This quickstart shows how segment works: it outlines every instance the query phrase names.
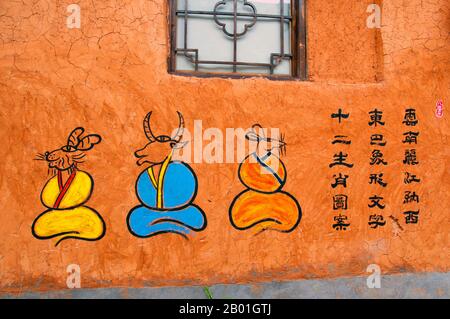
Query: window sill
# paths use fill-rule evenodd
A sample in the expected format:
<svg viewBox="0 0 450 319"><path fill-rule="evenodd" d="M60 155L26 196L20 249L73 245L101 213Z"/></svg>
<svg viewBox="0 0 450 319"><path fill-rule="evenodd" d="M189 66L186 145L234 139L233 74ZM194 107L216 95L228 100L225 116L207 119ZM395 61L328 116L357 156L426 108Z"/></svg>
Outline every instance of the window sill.
<svg viewBox="0 0 450 319"><path fill-rule="evenodd" d="M309 80L306 78L304 79L297 77L286 75L274 75L252 74L251 73L245 74L219 73L197 72L185 71L169 71L169 74L176 76L190 77L199 78L208 78L231 79L267 79L273 81L286 81L305 82Z"/></svg>

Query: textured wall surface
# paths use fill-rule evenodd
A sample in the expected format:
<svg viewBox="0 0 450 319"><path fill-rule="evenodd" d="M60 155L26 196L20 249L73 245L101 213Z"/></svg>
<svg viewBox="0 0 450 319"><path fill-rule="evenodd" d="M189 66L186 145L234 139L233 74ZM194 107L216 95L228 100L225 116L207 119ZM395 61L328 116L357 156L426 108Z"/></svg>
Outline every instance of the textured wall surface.
<svg viewBox="0 0 450 319"><path fill-rule="evenodd" d="M334 4L324 0L310 0L307 4L309 81L271 81L263 78L233 79L183 77L167 74L167 59L169 48L166 0L80 1L82 21L81 29L67 29L66 22L68 1L0 1L0 135L4 144L0 166L0 232L0 291L6 292L65 289L68 264L80 264L84 288L123 286L172 286L348 276L364 274L368 264L376 263L387 273L449 271L449 248L450 126L447 113L441 119L435 116L436 101L442 99L447 106L450 100L450 3L446 0L383 1L382 29L365 28L368 1L347 0ZM297 230L288 234L265 232L257 236L231 228L227 209L234 196L244 189L237 177L237 164L191 164L198 176L199 188L196 203L205 210L209 228L187 241L169 234L148 239L137 239L128 232L125 221L127 213L137 202L133 186L141 168L136 166L133 152L146 143L142 130L142 118L151 109L155 114L155 124L161 132L176 126L176 109L184 114L187 128L192 132L194 120L202 120L204 128L248 127L257 122L267 127L279 127L286 136L288 151L283 160L289 173L285 189L296 197L302 206L303 218ZM96 242L68 240L56 248L53 241L37 241L30 232L31 222L44 210L38 198L47 177L47 169L43 163L32 160L35 154L62 146L70 130L81 125L105 138L91 153L82 168L95 178L95 188L89 204L101 213L106 223L106 237ZM388 143L383 151L389 164L383 171L390 185L380 193L388 205L384 214L402 220L403 180L402 119L406 108L415 107L419 118L420 143L416 146L420 163L415 169L423 181L413 189L421 195L419 224L404 226L402 232L390 221L385 227L374 230L368 228L368 197L374 194L368 183L370 153L369 136L374 132L368 125L368 112L375 107L384 111L385 126L381 129ZM332 136L344 133L351 138L350 156L354 164L349 185L351 229L337 233L331 226L333 222L331 178L334 172L327 167L337 149L330 142ZM329 116L340 107L351 114L350 119L340 126Z"/></svg>

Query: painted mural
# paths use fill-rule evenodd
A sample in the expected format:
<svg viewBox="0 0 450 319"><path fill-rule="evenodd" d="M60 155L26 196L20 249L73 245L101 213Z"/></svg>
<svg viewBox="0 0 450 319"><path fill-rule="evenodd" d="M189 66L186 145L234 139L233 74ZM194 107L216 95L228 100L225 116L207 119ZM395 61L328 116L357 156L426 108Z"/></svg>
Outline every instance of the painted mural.
<svg viewBox="0 0 450 319"><path fill-rule="evenodd" d="M0 170L1 207L0 224L0 294L24 294L67 289L67 266L74 264L81 268L82 288L150 287L244 283L364 276L369 265L378 264L383 275L450 271L449 244L450 162L449 79L450 43L450 1L371 1L294 1L304 4L304 10L284 11L284 23L277 21L281 11L264 11L280 0L251 0L259 14L257 23L240 37L254 12L240 0L236 12L231 0L216 9L216 19L238 38L228 37L214 20L214 1L175 1L94 1L72 3L56 1L0 1L0 135L4 144ZM269 128L280 128L286 136L270 139ZM305 79L280 75L285 71L296 76L305 71ZM227 10L239 13L235 20L227 18ZM306 25L302 32L293 14ZM260 48L273 47L269 55ZM176 153L189 154L181 160ZM300 38L308 40L297 47Z"/></svg>
<svg viewBox="0 0 450 319"><path fill-rule="evenodd" d="M78 127L71 132L65 145L60 148L37 155L36 160L45 161L48 166L48 172L52 176L47 182L41 192L41 202L48 209L36 217L32 225L32 234L38 239L57 239L55 247L65 239L75 239L93 241L101 239L105 233L105 224L100 214L94 209L85 205L93 193L94 179L86 172L79 170L79 165L83 163L86 156L86 152L90 150L102 140L100 135L94 134L84 135L84 128Z"/></svg>
<svg viewBox="0 0 450 319"><path fill-rule="evenodd" d="M267 230L273 230L281 232L290 232L294 230L300 222L302 214L300 205L296 199L289 193L281 191L286 182L287 174L285 165L275 153L285 154L287 145L282 134L280 139L266 137L260 124L255 124L252 128L246 135L246 139L256 143L256 150L246 157L239 167L238 175L241 182L247 188L234 198L229 210L229 215L231 223L236 229L241 230L251 229L257 234Z"/></svg>
<svg viewBox="0 0 450 319"><path fill-rule="evenodd" d="M185 123L182 114L178 111L179 126L174 135L155 135L152 130L150 121L152 112L148 112L143 122L144 132L149 142L142 148L135 152L138 166L148 165L137 178L135 189L140 204L132 209L127 216L127 224L130 232L135 236L144 238L166 233L175 233L187 239L189 233L203 231L206 227L207 223L205 214L201 208L193 203L197 193L198 182L195 173L189 165L183 162L173 160L173 151L186 145L182 140Z"/></svg>

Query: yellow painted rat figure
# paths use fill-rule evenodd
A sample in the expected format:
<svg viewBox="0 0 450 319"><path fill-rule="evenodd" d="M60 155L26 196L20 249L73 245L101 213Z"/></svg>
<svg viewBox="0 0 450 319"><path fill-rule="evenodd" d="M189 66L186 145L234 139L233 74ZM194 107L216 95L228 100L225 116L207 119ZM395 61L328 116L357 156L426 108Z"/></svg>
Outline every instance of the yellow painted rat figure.
<svg viewBox="0 0 450 319"><path fill-rule="evenodd" d="M101 239L105 233L105 224L99 213L93 209L85 205L92 193L94 181L89 174L78 169L78 164L82 163L86 151L90 150L97 144L101 142L101 136L94 134L83 136L84 129L80 127L72 131L65 146L44 154L38 154L37 160L45 160L54 176L48 180L41 193L41 203L49 209L37 216L32 225L32 234L39 239L57 238L56 246L64 239L76 239L92 241Z"/></svg>

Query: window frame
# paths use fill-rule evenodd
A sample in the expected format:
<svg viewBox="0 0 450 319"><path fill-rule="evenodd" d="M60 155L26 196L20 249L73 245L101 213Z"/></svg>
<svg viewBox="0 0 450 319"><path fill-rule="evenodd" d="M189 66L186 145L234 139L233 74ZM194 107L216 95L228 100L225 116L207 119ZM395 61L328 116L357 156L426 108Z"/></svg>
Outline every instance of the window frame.
<svg viewBox="0 0 450 319"><path fill-rule="evenodd" d="M169 74L183 76L207 78L234 78L238 79L259 77L274 80L298 80L303 81L307 80L307 66L306 11L306 0L291 0L292 15L291 38L291 53L292 57L291 64L291 75L264 74L256 73L245 73L207 72L203 71L181 70L176 70L176 63L177 55L176 51L177 37L177 26L176 5L178 0L168 0L169 32L170 46L168 62L168 70Z"/></svg>

